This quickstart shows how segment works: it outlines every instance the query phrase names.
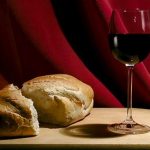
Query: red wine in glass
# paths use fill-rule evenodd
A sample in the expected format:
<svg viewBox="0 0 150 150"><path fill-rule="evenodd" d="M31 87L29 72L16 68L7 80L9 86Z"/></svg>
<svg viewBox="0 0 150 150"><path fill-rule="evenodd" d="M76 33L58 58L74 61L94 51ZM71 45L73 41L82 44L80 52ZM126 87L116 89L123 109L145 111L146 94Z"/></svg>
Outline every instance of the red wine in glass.
<svg viewBox="0 0 150 150"><path fill-rule="evenodd" d="M128 70L128 78L127 99L127 114L126 119L122 122L109 125L108 128L109 131L121 134L138 134L145 133L150 131L150 127L145 125L140 124L135 122L132 116L132 98L133 72L134 66L145 59L148 55L150 51L150 10L139 10L141 9L125 10L117 9L112 12L111 20L110 18L109 38L108 36L109 44L110 48L114 57L115 58L126 66Z"/></svg>
<svg viewBox="0 0 150 150"><path fill-rule="evenodd" d="M134 65L144 60L148 55L150 51L150 34L109 34L109 41L110 47L112 51L114 57L122 63L125 64Z"/></svg>

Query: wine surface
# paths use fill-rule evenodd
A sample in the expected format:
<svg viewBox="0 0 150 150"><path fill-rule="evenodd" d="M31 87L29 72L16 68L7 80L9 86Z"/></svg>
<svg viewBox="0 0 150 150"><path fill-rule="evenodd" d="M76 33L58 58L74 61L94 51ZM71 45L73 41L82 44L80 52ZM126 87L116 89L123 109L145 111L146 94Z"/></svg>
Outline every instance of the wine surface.
<svg viewBox="0 0 150 150"><path fill-rule="evenodd" d="M121 62L122 63L126 65L134 65L144 60L149 53L150 51L150 34L109 34L109 44L113 54L115 58Z"/></svg>

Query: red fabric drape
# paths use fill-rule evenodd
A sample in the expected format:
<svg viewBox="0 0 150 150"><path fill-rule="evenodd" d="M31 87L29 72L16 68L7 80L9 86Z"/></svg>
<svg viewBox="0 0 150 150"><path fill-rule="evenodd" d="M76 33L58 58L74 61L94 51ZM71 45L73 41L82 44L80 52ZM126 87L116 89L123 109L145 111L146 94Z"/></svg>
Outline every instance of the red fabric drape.
<svg viewBox="0 0 150 150"><path fill-rule="evenodd" d="M92 86L95 94L94 101L95 99L95 106L104 107L122 107L126 102L126 69L119 62L115 61L111 54L107 41L108 25L112 9L118 7L135 7L148 8L148 1L142 1L133 0L133 3L127 1L123 2L115 0L84 0L74 1L76 5L75 6L82 22L82 26L84 27L90 43L93 51L86 50L86 51L79 47L75 48L69 40L58 17L52 0L0 0L0 19L2 20L0 26L0 49L1 53L0 58L0 65L1 73L8 82L21 86L23 82L36 76L48 74L61 73L71 74L84 82ZM150 69L149 65L150 61L148 57L144 62L139 64L134 71L135 75L134 82L134 92L135 106L140 106L147 107L150 102L150 77L149 73ZM54 0L60 3L68 4L67 0L62 1ZM84 61L83 57L86 57L91 56L89 61ZM83 51L82 58L80 55L79 51ZM89 65L92 60L94 65ZM1 85L7 84L4 81ZM0 79L1 83L2 83L1 77ZM77 20L76 23L78 25Z"/></svg>
<svg viewBox="0 0 150 150"><path fill-rule="evenodd" d="M88 0L86 4L84 0L83 0L82 7L83 10L84 8L84 16L86 23L88 26L89 34L91 38L92 36L91 41L93 42L97 49L98 59L99 57L102 61L102 68L104 68L105 66L104 74L111 79L118 89L121 89L121 93L122 95L126 95L126 88L127 80L126 82L127 75L126 68L112 58L108 45L107 37L108 33L108 26L112 10L115 8L129 9L133 8L148 9L150 8L150 1L146 0L144 1L137 0L133 0L132 2L128 0L126 1L112 0L97 0L96 2L91 0ZM143 106L148 107L150 100L150 79L149 64L150 60L150 56L143 62L137 65L134 71L134 80L133 95L133 99L135 106ZM123 101L124 104L127 101ZM93 11L88 11L91 10ZM109 59L109 64L108 62Z"/></svg>

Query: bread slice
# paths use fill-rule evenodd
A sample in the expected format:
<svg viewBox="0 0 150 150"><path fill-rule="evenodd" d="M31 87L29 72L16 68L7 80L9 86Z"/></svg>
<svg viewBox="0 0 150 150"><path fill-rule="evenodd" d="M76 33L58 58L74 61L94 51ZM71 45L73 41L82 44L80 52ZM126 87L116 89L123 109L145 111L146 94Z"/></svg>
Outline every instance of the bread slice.
<svg viewBox="0 0 150 150"><path fill-rule="evenodd" d="M22 91L23 95L33 100L34 104L35 107L38 113L39 119L40 122L58 125L61 126L67 126L73 123L82 119L89 114L93 106L93 101L94 93L91 87L88 85L82 82L76 78L70 75L62 74L52 74L54 75L49 75L38 77L24 83L22 89Z"/></svg>
<svg viewBox="0 0 150 150"><path fill-rule="evenodd" d="M31 136L38 135L39 133L39 124L37 118L37 112L35 109L31 100L26 98L23 96L22 96L21 92L17 87L12 84L11 84L0 90L0 137L18 137Z"/></svg>

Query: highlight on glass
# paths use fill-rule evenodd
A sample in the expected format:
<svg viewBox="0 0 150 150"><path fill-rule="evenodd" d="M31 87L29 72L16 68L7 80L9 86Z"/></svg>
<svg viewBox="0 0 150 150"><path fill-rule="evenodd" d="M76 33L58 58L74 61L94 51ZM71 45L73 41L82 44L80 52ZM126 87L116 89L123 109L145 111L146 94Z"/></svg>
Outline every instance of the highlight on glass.
<svg viewBox="0 0 150 150"><path fill-rule="evenodd" d="M112 13L109 26L109 44L111 51L112 49L112 54L119 62L124 64L128 71L128 75L127 76L128 80L127 91L127 114L126 118L123 122L119 123L112 124L107 127L109 131L121 134L136 134L145 133L150 131L150 127L146 125L138 124L140 123L135 122L132 116L132 96L133 76L133 72L134 66L145 59L148 55L150 51L150 10L142 10L138 9L130 10L125 10L117 9L112 12Z"/></svg>

